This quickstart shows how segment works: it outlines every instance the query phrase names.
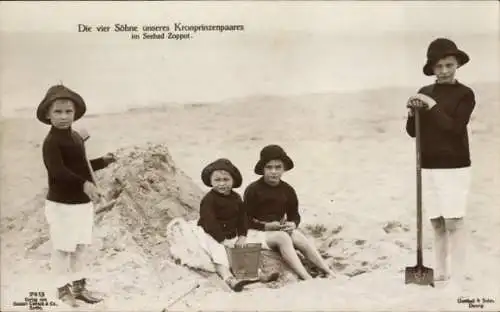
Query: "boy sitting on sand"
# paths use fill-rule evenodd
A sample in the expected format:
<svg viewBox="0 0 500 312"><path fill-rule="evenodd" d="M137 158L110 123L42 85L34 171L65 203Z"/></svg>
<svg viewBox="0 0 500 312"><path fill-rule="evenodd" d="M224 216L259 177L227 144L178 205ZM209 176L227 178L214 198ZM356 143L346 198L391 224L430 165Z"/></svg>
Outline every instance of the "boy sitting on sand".
<svg viewBox="0 0 500 312"><path fill-rule="evenodd" d="M53 250L51 269L56 276L56 281L58 297L62 302L73 307L78 307L77 299L90 303L96 303L103 300L92 295L86 288L86 280L83 270L84 266L83 257L85 250L85 245L91 244L94 212L94 207L91 199L96 202L100 196L100 192L92 178L86 155L82 137L76 132L72 130L72 123L83 116L86 110L86 104L81 96L63 85L56 85L49 89L37 109L37 119L44 123L52 126L43 143L43 160L48 173L48 192L45 204L45 213L49 226ZM90 161L94 171L101 169L114 161L113 154L108 155ZM72 280L72 284L67 283Z"/></svg>
<svg viewBox="0 0 500 312"><path fill-rule="evenodd" d="M292 160L279 145L267 145L260 153L260 159L255 166L254 173L264 176L250 184L245 190L244 199L249 219L249 234L260 235L269 247L278 249L286 261L297 274L304 280L312 278L301 262L295 250L296 247L310 260L322 270L326 276L333 277L333 273L323 260L315 247L297 228L301 219L298 209L298 199L293 187L281 179L284 172L293 168L294 164ZM253 234L255 232L260 234Z"/></svg>
<svg viewBox="0 0 500 312"><path fill-rule="evenodd" d="M200 205L200 217L198 223L198 228L197 235L201 245L211 258L219 275L227 284L231 289L237 292L241 291L245 285L257 282L267 282L275 280L279 277L279 273L273 273L269 275L260 274L259 278L250 280L251 279L238 280L231 272L228 258L225 247L244 247L247 241L254 241L254 237L247 238L248 226L246 213L241 196L232 190L241 186L242 182L242 177L239 170L227 159L218 159L205 167L202 172L201 177L204 184L212 188L203 198Z"/></svg>
<svg viewBox="0 0 500 312"><path fill-rule="evenodd" d="M421 109L421 142L424 207L431 222L434 232L436 263L436 280L446 280L451 277L447 263L449 245L451 245L451 257L454 275L462 273L466 242L464 223L470 181L471 165L467 126L475 106L475 96L473 90L455 79L456 70L468 62L469 58L466 53L458 49L455 43L448 39L440 38L430 42L427 53L427 61L423 69L424 74L428 76L435 75L437 79L434 84L422 87L415 96L410 97L407 104L409 111L406 126L406 131L411 137L415 137L415 124L414 109Z"/></svg>

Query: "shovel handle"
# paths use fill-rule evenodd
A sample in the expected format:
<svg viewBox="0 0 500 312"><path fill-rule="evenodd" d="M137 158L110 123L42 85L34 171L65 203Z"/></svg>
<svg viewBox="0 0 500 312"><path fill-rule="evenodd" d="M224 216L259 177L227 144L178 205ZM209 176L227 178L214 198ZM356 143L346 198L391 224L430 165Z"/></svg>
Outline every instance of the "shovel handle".
<svg viewBox="0 0 500 312"><path fill-rule="evenodd" d="M99 185L93 169L87 154L86 150L84 145L84 154L91 177L96 187L100 190ZM91 137L85 129L81 129L76 132L80 135L84 143ZM104 207L101 207L103 208L98 210L102 211L106 211L107 209L108 208L114 204L114 202L106 202L108 203L104 203ZM103 196L101 193L99 201L102 202Z"/></svg>
<svg viewBox="0 0 500 312"><path fill-rule="evenodd" d="M169 308L179 301L183 298L185 297L195 290L201 286L199 285L201 284L197 283L196 284L178 297L170 303L168 304L166 308L165 308L161 311L164 312L168 311L168 307Z"/></svg>
<svg viewBox="0 0 500 312"><path fill-rule="evenodd" d="M420 115L420 111L417 107L414 112L415 118L416 145L416 193L417 215L417 265L419 266L423 265L422 237L422 186L421 153L421 138Z"/></svg>
<svg viewBox="0 0 500 312"><path fill-rule="evenodd" d="M90 162L87 155L86 150L84 145L84 154L90 174L96 185L97 187L97 180L95 176L95 174L93 170ZM84 143L91 137L85 129L80 129L76 131L82 139Z"/></svg>

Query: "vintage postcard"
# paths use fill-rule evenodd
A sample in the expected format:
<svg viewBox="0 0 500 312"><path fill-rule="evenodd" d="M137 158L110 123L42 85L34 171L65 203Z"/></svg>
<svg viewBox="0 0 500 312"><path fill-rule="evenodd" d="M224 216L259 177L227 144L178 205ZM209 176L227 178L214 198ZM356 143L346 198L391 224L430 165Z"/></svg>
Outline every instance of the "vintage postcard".
<svg viewBox="0 0 500 312"><path fill-rule="evenodd" d="M500 38L499 1L90 1L40 1L16 2L0 1L1 311L498 311L500 307L499 283L500 177Z"/></svg>

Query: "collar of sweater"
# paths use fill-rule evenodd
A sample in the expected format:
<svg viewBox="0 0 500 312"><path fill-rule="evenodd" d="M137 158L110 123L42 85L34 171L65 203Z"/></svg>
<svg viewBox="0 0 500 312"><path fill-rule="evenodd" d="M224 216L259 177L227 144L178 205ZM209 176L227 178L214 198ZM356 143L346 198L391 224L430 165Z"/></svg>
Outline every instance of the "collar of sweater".
<svg viewBox="0 0 500 312"><path fill-rule="evenodd" d="M63 129L58 128L54 126L52 126L50 132L51 132L58 135L69 136L71 135L72 131L71 127L70 127Z"/></svg>
<svg viewBox="0 0 500 312"><path fill-rule="evenodd" d="M272 185L266 182L263 176L259 179L259 183L264 186L271 188L275 188L280 187L283 183L284 182L280 179L279 183L275 185Z"/></svg>
<svg viewBox="0 0 500 312"><path fill-rule="evenodd" d="M226 195L221 193L217 191L212 188L211 191L213 194L219 197L227 198L234 197L236 194L232 189L230 193Z"/></svg>
<svg viewBox="0 0 500 312"><path fill-rule="evenodd" d="M451 87L454 86L458 86L462 84L456 79L452 82L448 83L440 83L436 80L434 84L436 85L434 86L441 86L445 87L447 86Z"/></svg>

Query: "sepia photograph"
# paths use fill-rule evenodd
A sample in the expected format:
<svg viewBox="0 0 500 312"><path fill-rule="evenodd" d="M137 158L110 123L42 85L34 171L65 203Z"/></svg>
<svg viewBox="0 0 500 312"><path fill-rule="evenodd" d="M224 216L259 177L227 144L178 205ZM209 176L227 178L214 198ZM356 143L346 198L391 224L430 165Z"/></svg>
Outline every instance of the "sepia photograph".
<svg viewBox="0 0 500 312"><path fill-rule="evenodd" d="M494 1L0 1L0 249L1 311L500 311L500 304L500 208L500 2Z"/></svg>

